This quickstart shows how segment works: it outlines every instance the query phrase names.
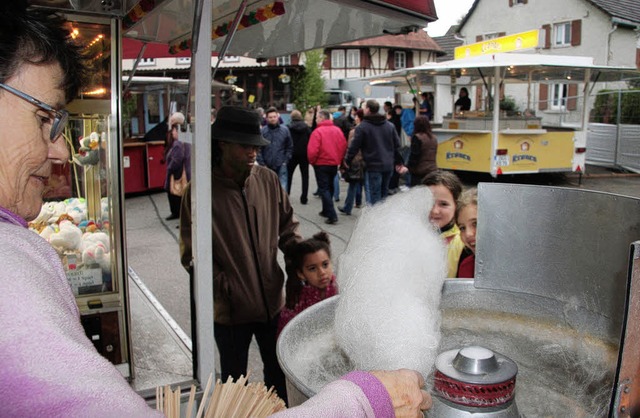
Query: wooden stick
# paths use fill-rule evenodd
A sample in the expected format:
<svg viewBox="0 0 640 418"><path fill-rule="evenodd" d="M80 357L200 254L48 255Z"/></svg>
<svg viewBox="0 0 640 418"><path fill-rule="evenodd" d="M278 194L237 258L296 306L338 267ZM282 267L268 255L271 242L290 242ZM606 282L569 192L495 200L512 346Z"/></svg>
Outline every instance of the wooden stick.
<svg viewBox="0 0 640 418"><path fill-rule="evenodd" d="M186 418L191 418L193 410L194 402L195 402L196 386L192 384L191 387L189 399L186 412Z"/></svg>
<svg viewBox="0 0 640 418"><path fill-rule="evenodd" d="M208 379L208 381L202 397L200 406L196 415L196 418L201 418L204 410L205 409L205 405L209 390L210 390L212 378L211 374Z"/></svg>

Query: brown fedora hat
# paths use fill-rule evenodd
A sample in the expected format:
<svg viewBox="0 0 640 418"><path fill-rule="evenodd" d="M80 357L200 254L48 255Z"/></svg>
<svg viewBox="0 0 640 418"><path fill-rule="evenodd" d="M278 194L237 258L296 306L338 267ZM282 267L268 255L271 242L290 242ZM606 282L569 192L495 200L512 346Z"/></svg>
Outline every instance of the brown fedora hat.
<svg viewBox="0 0 640 418"><path fill-rule="evenodd" d="M219 109L217 113L216 119L211 128L211 133L212 139L220 141L245 145L258 146L265 146L271 143L261 135L261 122L260 117L255 111L245 108L237 106L226 106Z"/></svg>

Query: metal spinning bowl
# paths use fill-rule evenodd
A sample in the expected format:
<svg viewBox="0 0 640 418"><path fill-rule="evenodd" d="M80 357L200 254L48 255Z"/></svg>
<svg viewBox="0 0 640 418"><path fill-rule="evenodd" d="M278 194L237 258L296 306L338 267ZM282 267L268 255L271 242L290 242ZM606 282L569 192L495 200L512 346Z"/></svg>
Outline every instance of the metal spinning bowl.
<svg viewBox="0 0 640 418"><path fill-rule="evenodd" d="M516 400L521 414L528 416L607 416L610 410L624 410L636 400L623 397L616 370L623 344L626 295L634 294L629 273L629 245L640 238L640 200L604 193L549 187L495 184L480 184L475 280L447 280L442 291L442 337L439 352L472 345L479 345L505 355L517 364ZM349 371L353 367L336 346L333 337L333 320L338 295L301 312L283 331L278 342L278 357L287 377L290 405L297 405L319 390L323 385Z"/></svg>

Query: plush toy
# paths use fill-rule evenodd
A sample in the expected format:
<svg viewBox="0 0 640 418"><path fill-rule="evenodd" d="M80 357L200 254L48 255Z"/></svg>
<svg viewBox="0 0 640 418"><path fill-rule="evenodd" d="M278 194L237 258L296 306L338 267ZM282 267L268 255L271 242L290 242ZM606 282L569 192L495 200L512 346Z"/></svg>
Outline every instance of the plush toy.
<svg viewBox="0 0 640 418"><path fill-rule="evenodd" d="M82 236L82 241L80 245L80 249L82 253L82 261L85 266L96 264L100 265L100 266L104 272L110 272L111 268L110 255L110 243L109 236L103 232L87 233Z"/></svg>
<svg viewBox="0 0 640 418"><path fill-rule="evenodd" d="M97 132L93 132L87 137L79 137L80 144L79 153L73 156L73 161L80 165L95 165L99 163L100 158L99 151L99 147L101 140L100 136Z"/></svg>
<svg viewBox="0 0 640 418"><path fill-rule="evenodd" d="M49 239L50 244L57 249L64 250L77 250L81 242L82 236L82 231L69 220L62 220L59 225L59 231L50 234Z"/></svg>

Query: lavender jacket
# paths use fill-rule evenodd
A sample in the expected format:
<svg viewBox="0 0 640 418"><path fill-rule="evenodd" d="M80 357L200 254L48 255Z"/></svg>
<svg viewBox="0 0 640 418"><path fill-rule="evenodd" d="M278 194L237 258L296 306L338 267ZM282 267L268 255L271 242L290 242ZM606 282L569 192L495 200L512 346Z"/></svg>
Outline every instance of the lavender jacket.
<svg viewBox="0 0 640 418"><path fill-rule="evenodd" d="M395 415L391 399L386 389L380 381L370 373L359 371L354 371L327 385L317 394L299 406L274 414L271 418L314 418L318 417L327 418L347 417L352 418L393 418Z"/></svg>
<svg viewBox="0 0 640 418"><path fill-rule="evenodd" d="M149 408L143 399L136 394L115 367L99 354L85 334L79 320L79 312L59 258L53 248L39 236L26 228L24 220L0 207L0 417L25 417L29 416L60 417L161 417L161 414Z"/></svg>

